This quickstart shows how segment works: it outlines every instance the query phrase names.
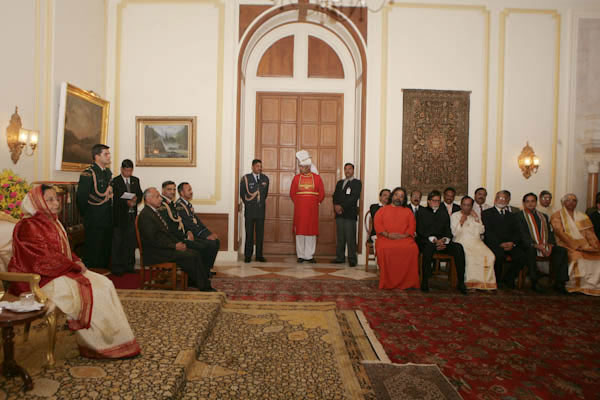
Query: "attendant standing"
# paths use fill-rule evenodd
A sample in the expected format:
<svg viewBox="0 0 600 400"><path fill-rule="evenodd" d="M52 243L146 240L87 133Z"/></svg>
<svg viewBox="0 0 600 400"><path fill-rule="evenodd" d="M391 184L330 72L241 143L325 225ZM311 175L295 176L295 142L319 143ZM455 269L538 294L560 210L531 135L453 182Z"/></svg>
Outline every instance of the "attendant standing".
<svg viewBox="0 0 600 400"><path fill-rule="evenodd" d="M491 207L490 205L486 203L487 194L487 190L481 186L480 188L476 189L474 195L474 199L475 201L473 205L473 210L481 220L481 215L483 211Z"/></svg>
<svg viewBox="0 0 600 400"><path fill-rule="evenodd" d="M440 212L441 195L439 191L435 190L428 194L428 206L420 208L417 214L417 239L422 256L422 275L421 290L425 292L429 291L428 281L431 274L432 263L434 254L439 252L451 255L454 259L458 280L458 289L461 293L466 294L466 288L464 284L465 266L465 258L464 251L460 243L451 243L452 236L453 237L450 226L450 217L445 206Z"/></svg>
<svg viewBox="0 0 600 400"><path fill-rule="evenodd" d="M112 174L108 167L112 161L109 147L103 144L97 144L92 147L92 154L93 164L84 170L80 175L77 189L76 200L79 211L84 220L85 240L83 261L89 268L107 268L111 254L113 222L112 200L113 196L111 184Z"/></svg>
<svg viewBox="0 0 600 400"><path fill-rule="evenodd" d="M338 181L333 196L336 226L336 257L332 263L344 263L346 247L348 251L348 259L350 267L357 266L357 244L356 231L358 211L357 204L360 198L360 194L362 187L362 182L354 177L354 165L347 162L344 166L345 179Z"/></svg>
<svg viewBox="0 0 600 400"><path fill-rule="evenodd" d="M418 190L413 190L410 195L410 202L409 206L414 215L416 216L419 209L422 196L422 193Z"/></svg>
<svg viewBox="0 0 600 400"><path fill-rule="evenodd" d="M455 198L456 194L456 190L452 187L448 187L444 190L443 194L443 198L444 202L443 203L444 207L450 217L453 213L460 211L460 206L454 203Z"/></svg>
<svg viewBox="0 0 600 400"><path fill-rule="evenodd" d="M375 217L374 223L377 234L376 246L377 260L380 272L379 289L395 289L418 288L419 284L418 269L418 248L414 239L416 224L414 216L406 206L406 191L402 188L395 188L392 194L392 203L379 209Z"/></svg>
<svg viewBox="0 0 600 400"><path fill-rule="evenodd" d="M382 189L379 194L379 203L375 203L370 205L369 211L371 220L371 224L370 239L371 241L376 240L376 233L374 225L374 219L377 211L386 205L390 204L390 199L391 193L389 189Z"/></svg>
<svg viewBox="0 0 600 400"><path fill-rule="evenodd" d="M140 184L139 178L132 175L134 167L132 160L124 159L121 165L121 174L112 179L113 194L113 222L112 255L111 272L115 275L119 276L125 273L134 272L135 260L135 249L137 245L137 241L135 231L135 219L137 215L137 206L142 200L143 195ZM126 193L134 197L127 199L121 197Z"/></svg>
<svg viewBox="0 0 600 400"><path fill-rule="evenodd" d="M538 290L537 283L538 279L537 268L537 257L549 257L551 266L550 270L554 272L554 281L555 289L561 293L565 293L565 282L569 280L568 269L568 257L567 250L561 246L557 246L552 226L550 225L548 216L536 209L537 201L537 196L533 193L528 193L523 198L524 209L517 216L520 228L522 241L527 254L528 260L529 274L533 290Z"/></svg>
<svg viewBox="0 0 600 400"><path fill-rule="evenodd" d="M493 253L485 244L481 239L485 229L480 218L473 210L474 201L470 196L466 196L461 199L461 211L453 214L451 217L451 228L453 236L453 241L462 245L465 255L465 284L466 288L470 289L493 290L497 288L496 280L493 267L495 258Z"/></svg>
<svg viewBox="0 0 600 400"><path fill-rule="evenodd" d="M495 206L482 212L482 220L485 227L484 243L491 249L495 256L494 268L496 276L496 280L501 288L503 284L509 288L514 288L514 282L520 270L526 265L527 261L526 255L521 243L521 236L516 217L508 208L509 195L504 190L497 193L495 199ZM506 272L505 276L502 276L503 266L508 255L510 255L512 260Z"/></svg>
<svg viewBox="0 0 600 400"><path fill-rule="evenodd" d="M307 151L302 150L296 153L299 164L300 173L295 176L290 186L290 196L294 204L294 210L293 229L296 236L296 249L299 263L306 261L315 264L314 255L316 248L316 242L319 231L319 205L323 200L325 196L325 190L322 180Z"/></svg>
<svg viewBox="0 0 600 400"><path fill-rule="evenodd" d="M269 190L269 179L266 175L262 174L262 162L258 159L252 160L252 173L246 174L242 179L240 183L240 196L244 204L245 236L245 245L244 254L246 263L250 263L254 248L254 242L256 239L256 261L263 262L267 262L263 255L264 224L266 208L266 201Z"/></svg>

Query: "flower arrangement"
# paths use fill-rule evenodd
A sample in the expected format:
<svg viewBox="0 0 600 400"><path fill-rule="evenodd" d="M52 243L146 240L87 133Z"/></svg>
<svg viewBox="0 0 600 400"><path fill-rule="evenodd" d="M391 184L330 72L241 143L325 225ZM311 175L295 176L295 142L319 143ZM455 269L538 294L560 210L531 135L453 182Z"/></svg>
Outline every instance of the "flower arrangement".
<svg viewBox="0 0 600 400"><path fill-rule="evenodd" d="M31 190L31 186L24 179L19 177L11 169L4 169L0 175L0 211L16 219L22 218L24 214L21 208L21 204L28 191Z"/></svg>

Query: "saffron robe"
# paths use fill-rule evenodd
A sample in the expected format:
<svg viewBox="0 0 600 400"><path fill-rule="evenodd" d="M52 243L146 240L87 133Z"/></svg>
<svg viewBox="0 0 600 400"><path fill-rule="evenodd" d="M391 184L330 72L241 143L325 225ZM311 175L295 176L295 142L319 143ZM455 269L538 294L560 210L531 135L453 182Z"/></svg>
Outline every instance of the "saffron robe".
<svg viewBox="0 0 600 400"><path fill-rule="evenodd" d="M375 216L374 225L377 234L376 247L377 260L380 271L379 289L396 289L419 288L418 261L419 250L414 238L416 227L416 222L413 212L408 208L399 206L387 205L378 210ZM382 236L382 232L408 234L406 238L393 240Z"/></svg>
<svg viewBox="0 0 600 400"><path fill-rule="evenodd" d="M294 214L293 227L295 235L315 236L319 234L319 205L323 200L325 196L324 186L320 176L312 173L305 174L299 174L294 177L290 187L290 196L294 204Z"/></svg>

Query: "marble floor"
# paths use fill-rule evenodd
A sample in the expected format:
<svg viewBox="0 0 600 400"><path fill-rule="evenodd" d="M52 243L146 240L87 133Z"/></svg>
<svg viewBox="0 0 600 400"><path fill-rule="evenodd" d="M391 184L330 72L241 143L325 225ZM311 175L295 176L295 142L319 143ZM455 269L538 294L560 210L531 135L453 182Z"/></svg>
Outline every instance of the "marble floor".
<svg viewBox="0 0 600 400"><path fill-rule="evenodd" d="M255 262L245 263L242 261L225 263L223 262L215 264L213 271L217 273L216 277L237 277L241 278L248 277L258 278L301 279L327 279L350 280L369 280L378 279L378 273L373 264L366 273L365 270L365 265L359 265L355 267L349 267L348 264L337 264L321 262L322 260L317 259L317 263L313 264L305 263L297 263L295 258L289 257L267 257L268 262Z"/></svg>

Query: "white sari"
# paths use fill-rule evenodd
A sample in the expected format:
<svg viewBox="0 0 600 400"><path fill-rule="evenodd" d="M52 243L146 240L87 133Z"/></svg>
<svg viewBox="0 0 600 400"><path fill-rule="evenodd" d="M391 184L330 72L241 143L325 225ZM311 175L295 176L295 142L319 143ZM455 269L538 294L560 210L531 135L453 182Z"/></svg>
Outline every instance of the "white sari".
<svg viewBox="0 0 600 400"><path fill-rule="evenodd" d="M495 257L493 253L484 243L481 239L481 236L484 232L484 227L480 220L476 215L470 214L462 226L460 224L462 212L457 212L451 215L451 226L453 237L453 241L462 245L465 253L465 275L464 279L466 287L472 289L492 290L497 289L494 267Z"/></svg>

